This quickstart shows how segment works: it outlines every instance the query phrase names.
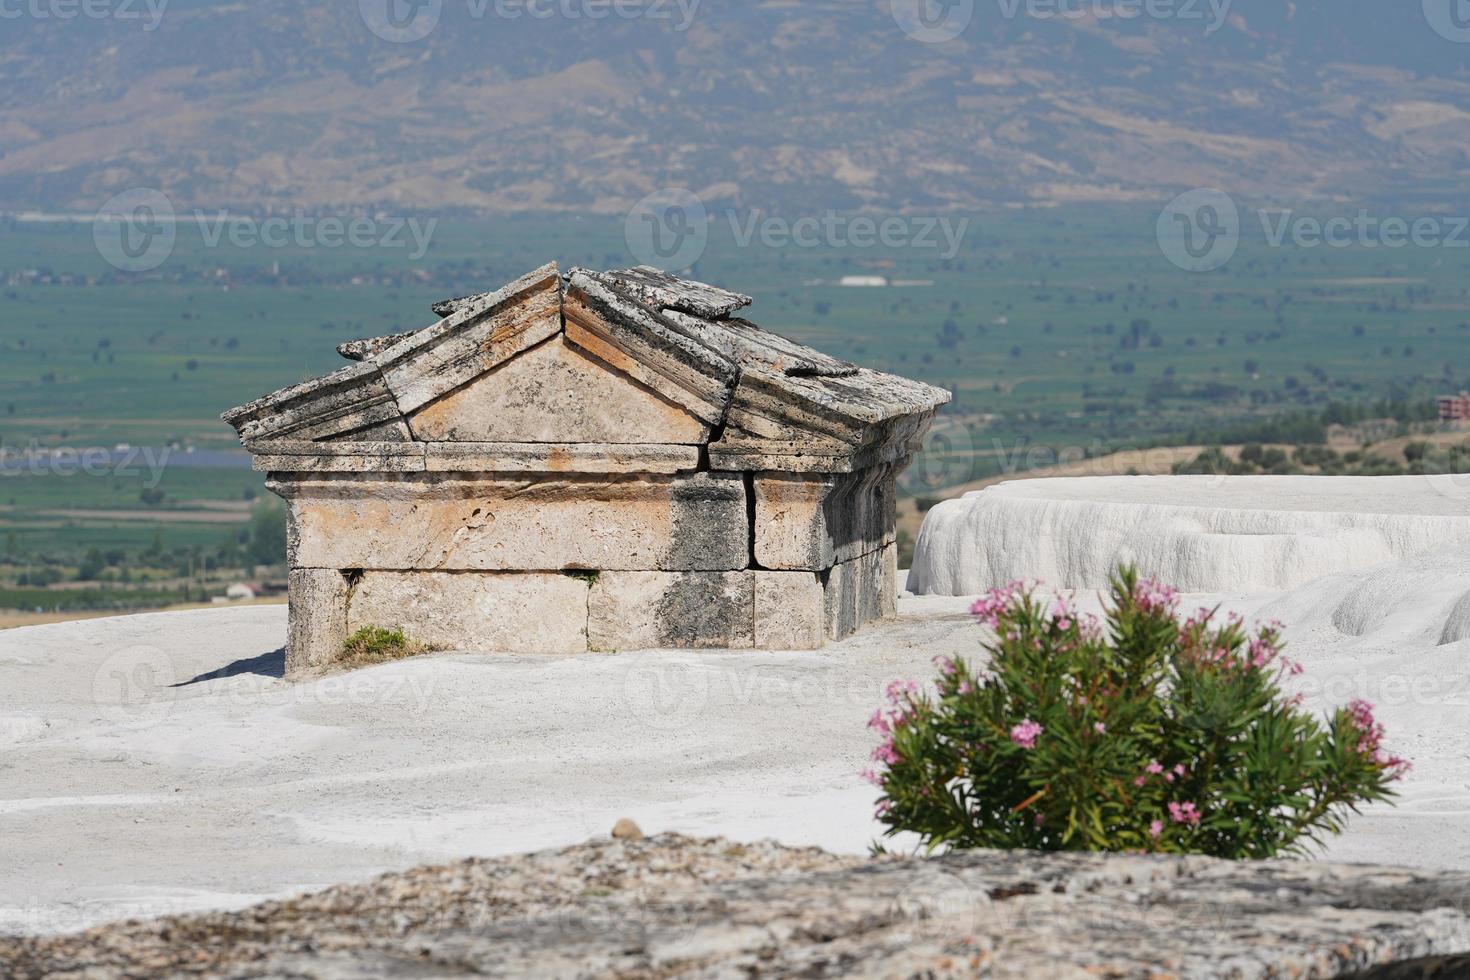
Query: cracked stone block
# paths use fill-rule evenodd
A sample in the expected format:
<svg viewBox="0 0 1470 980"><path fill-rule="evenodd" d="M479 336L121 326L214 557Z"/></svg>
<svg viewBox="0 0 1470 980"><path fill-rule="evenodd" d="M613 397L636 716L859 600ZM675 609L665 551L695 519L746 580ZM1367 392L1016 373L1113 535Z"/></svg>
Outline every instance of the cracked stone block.
<svg viewBox="0 0 1470 980"><path fill-rule="evenodd" d="M852 635L864 625L896 614L896 545L889 546L856 559L834 566L828 574L826 586L825 620L828 639L839 640Z"/></svg>
<svg viewBox="0 0 1470 980"><path fill-rule="evenodd" d="M879 549L894 539L896 520L896 467L880 466L850 474L759 473L753 481L756 507L755 534L755 559L762 568L823 570Z"/></svg>
<svg viewBox="0 0 1470 980"><path fill-rule="evenodd" d="M589 581L586 577L556 573L451 573L366 571L352 592L346 618L348 635L366 626L403 630L410 638L440 649L461 651L566 654L586 652Z"/></svg>
<svg viewBox="0 0 1470 980"><path fill-rule="evenodd" d="M619 651L672 648L714 648L747 649L754 647L754 578L752 572L684 572L622 571L601 573L592 586L588 607L588 635L590 648L596 651Z"/></svg>
<svg viewBox="0 0 1470 980"><path fill-rule="evenodd" d="M689 570L719 571L745 569L750 561L745 485L739 475L719 474L662 477L565 475L550 479L468 479L430 474L389 480L345 474L325 478L276 479L269 486L290 501L294 566L428 571Z"/></svg>

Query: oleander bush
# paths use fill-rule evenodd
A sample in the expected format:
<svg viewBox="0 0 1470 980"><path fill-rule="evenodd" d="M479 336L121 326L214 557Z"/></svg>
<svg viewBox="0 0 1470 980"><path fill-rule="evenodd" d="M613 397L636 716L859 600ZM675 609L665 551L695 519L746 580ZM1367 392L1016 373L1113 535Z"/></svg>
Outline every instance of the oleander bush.
<svg viewBox="0 0 1470 980"><path fill-rule="evenodd" d="M884 739L873 754L879 769L866 775L882 790L877 812L889 835L916 833L928 849L983 848L1194 853L1239 859L1302 853L1341 830L1347 817L1367 803L1390 799L1409 763L1388 753L1370 705L1357 700L1320 721L1282 690L1282 678L1301 669L1284 656L1280 624L1250 628L1240 619L1205 610L1181 621L1176 593L1125 568L1115 574L1103 619L1078 615L1066 600L1045 602L1019 582L982 598L971 611L995 632L983 671L962 660L942 660L932 694L911 683L895 683L869 725Z"/></svg>

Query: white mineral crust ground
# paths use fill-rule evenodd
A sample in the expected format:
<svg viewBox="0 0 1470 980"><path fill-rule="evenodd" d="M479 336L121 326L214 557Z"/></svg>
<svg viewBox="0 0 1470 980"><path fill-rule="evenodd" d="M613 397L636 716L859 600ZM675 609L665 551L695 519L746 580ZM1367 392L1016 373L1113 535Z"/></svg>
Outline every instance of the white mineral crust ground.
<svg viewBox="0 0 1470 980"><path fill-rule="evenodd" d="M61 932L120 917L225 908L451 858L512 853L580 842L631 816L645 830L780 841L862 853L881 830L871 818L875 790L858 778L875 741L864 725L891 679L932 677L934 656L976 653L984 639L962 596L904 596L898 618L817 653L673 652L567 657L443 654L296 685L279 680L286 608L248 607L89 621L0 632L0 931ZM926 589L976 591L1010 578L1040 579L1083 591L1099 582L1116 557L1131 557L1194 590L1183 601L1286 622L1290 651L1307 669L1295 682L1318 711L1361 697L1376 702L1393 750L1416 763L1397 807L1369 807L1325 853L1330 859L1470 870L1470 501L1424 478L1357 480L1122 478L1034 481L940 505L929 522L911 582ZM1082 591L1078 604L1095 610L1097 598Z"/></svg>

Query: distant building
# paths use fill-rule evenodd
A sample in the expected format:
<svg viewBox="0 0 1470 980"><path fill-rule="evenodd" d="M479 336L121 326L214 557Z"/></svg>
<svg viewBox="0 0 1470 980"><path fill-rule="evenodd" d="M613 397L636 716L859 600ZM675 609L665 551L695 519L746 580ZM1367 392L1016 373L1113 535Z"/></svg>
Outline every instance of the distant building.
<svg viewBox="0 0 1470 980"><path fill-rule="evenodd" d="M1457 396L1443 396L1438 399L1439 416L1442 421L1470 421L1470 393L1462 392Z"/></svg>
<svg viewBox="0 0 1470 980"><path fill-rule="evenodd" d="M849 275L841 278L839 285L843 287L857 287L861 288L886 287L890 284L887 277L871 275Z"/></svg>

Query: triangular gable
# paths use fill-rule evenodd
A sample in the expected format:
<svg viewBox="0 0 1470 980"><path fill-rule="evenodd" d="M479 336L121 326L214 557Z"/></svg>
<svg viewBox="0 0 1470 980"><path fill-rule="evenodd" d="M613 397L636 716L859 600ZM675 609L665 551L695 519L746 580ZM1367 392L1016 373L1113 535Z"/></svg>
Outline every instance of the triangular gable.
<svg viewBox="0 0 1470 980"><path fill-rule="evenodd" d="M751 299L704 283L681 280L646 267L607 273L572 270L564 282L550 263L499 290L434 305L445 318L421 331L346 343L340 353L360 362L324 378L283 390L224 415L248 445L323 442L323 454L352 453L354 444L414 441L434 445L705 445L733 468L826 468L835 472L906 449L911 436L949 397L947 392L914 381L858 368L730 315Z"/></svg>
<svg viewBox="0 0 1470 980"><path fill-rule="evenodd" d="M625 445L703 445L709 442L712 425L558 336L518 354L472 382L410 414L409 423L415 438L426 442L519 443Z"/></svg>
<svg viewBox="0 0 1470 980"><path fill-rule="evenodd" d="M575 269L570 277L563 305L566 339L572 344L615 369L635 379L707 424L718 425L723 421L740 370L736 364L715 349L678 331L668 320L610 286L597 275Z"/></svg>
<svg viewBox="0 0 1470 980"><path fill-rule="evenodd" d="M414 333L372 357L371 363L376 365L402 412L410 413L477 378L525 350L558 334L561 330L560 282L555 263L550 263L497 291L466 303L437 324Z"/></svg>

